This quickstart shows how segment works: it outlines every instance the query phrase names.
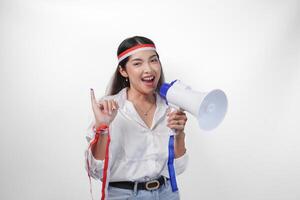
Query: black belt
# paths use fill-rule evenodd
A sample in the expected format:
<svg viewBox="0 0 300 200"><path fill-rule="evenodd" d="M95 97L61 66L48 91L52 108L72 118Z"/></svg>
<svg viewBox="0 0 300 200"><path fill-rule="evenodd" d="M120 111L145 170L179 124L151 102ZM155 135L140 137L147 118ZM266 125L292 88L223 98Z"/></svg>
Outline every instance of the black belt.
<svg viewBox="0 0 300 200"><path fill-rule="evenodd" d="M159 188L163 185L165 184L168 179L163 176L161 176L157 179L145 182L138 182L137 185L137 190L154 190ZM126 181L122 181L120 182L111 182L110 181L109 186L114 187L125 189L128 189L133 190L135 185L135 182Z"/></svg>

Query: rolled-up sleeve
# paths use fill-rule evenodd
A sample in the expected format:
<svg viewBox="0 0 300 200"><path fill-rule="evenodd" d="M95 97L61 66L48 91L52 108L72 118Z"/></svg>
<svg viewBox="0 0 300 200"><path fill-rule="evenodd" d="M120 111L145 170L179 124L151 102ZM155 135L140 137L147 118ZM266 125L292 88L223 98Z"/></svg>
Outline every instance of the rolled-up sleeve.
<svg viewBox="0 0 300 200"><path fill-rule="evenodd" d="M177 176L178 175L182 173L186 170L189 158L189 156L186 150L185 154L178 158L174 159L174 165Z"/></svg>
<svg viewBox="0 0 300 200"><path fill-rule="evenodd" d="M182 173L186 170L188 164L189 156L186 150L185 154L178 158L174 159L174 166L176 175L180 175ZM169 173L167 164L167 160L166 162L166 166L162 172L162 175L169 178Z"/></svg>
<svg viewBox="0 0 300 200"><path fill-rule="evenodd" d="M101 180L102 178L104 162L104 160L97 160L93 155L90 147L90 143L91 143L95 136L95 134L93 130L92 129L94 124L94 120L91 120L91 122L87 130L86 140L87 140L88 145L85 151L85 168L89 175L93 178L97 180Z"/></svg>

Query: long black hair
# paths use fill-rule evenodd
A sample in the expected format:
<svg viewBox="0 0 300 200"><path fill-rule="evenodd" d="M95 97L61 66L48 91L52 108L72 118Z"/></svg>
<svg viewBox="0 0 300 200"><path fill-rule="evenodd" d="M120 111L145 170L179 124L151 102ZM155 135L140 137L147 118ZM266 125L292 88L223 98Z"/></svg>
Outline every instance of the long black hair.
<svg viewBox="0 0 300 200"><path fill-rule="evenodd" d="M106 95L114 95L116 94L124 88L126 87L130 87L130 84L128 80L120 74L119 69L119 67L125 69L126 64L128 61L130 56L120 62L117 67L106 90ZM155 45L153 41L148 38L141 36L133 36L122 41L118 48L117 55L117 56L128 49L138 44L151 44ZM162 68L161 69L161 75L156 89L157 93L159 89L164 82L164 76ZM156 51L156 54L158 58L159 59L159 55ZM160 59L159 61L161 65Z"/></svg>

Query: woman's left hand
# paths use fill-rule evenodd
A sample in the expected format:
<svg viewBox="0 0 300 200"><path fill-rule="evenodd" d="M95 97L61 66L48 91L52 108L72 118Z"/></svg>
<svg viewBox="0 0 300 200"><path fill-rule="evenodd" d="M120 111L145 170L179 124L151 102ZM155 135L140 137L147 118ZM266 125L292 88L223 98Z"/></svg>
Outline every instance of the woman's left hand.
<svg viewBox="0 0 300 200"><path fill-rule="evenodd" d="M179 110L175 110L177 111L170 112L167 114L168 118L167 122L167 126L172 129L175 129L175 133L178 134L183 133L184 131L185 126L187 119L186 115L183 111Z"/></svg>

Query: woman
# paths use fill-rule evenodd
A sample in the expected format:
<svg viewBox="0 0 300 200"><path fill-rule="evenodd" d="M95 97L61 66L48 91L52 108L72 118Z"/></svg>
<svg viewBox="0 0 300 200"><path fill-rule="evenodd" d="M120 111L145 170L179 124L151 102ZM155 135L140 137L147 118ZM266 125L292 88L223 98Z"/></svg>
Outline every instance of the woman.
<svg viewBox="0 0 300 200"><path fill-rule="evenodd" d="M106 96L97 101L95 97L93 89L91 89L91 97L94 119L91 123L88 129L87 139L90 145L86 152L87 168L88 174L94 178L102 181L102 199L106 198L112 200L123 199L164 199L168 200L179 199L179 193L177 189L175 175L181 174L185 170L188 160L188 156L186 152L184 128L187 120L185 113L181 111L170 112L164 100L159 96L158 91L164 80L164 77L158 53L156 51L155 44L150 39L139 36L135 36L124 40L119 46L118 51L118 58L119 64L114 74ZM172 155L174 151L175 159L173 164ZM175 130L175 136L172 136L172 130Z"/></svg>

